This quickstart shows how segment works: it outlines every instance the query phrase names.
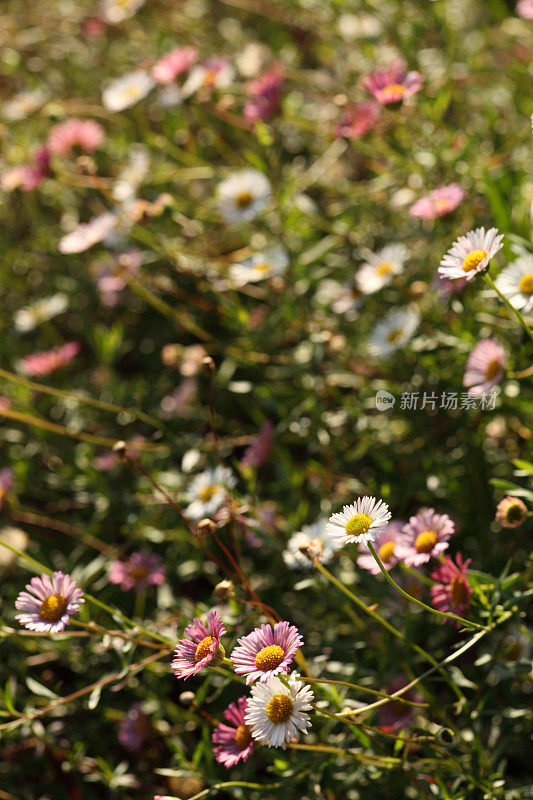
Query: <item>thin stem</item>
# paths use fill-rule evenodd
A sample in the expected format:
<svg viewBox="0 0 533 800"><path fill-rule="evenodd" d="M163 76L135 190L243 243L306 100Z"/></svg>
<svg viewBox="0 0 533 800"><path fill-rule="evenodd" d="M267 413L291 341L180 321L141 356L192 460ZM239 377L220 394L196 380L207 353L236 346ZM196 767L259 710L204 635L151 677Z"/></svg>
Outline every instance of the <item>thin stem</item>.
<svg viewBox="0 0 533 800"><path fill-rule="evenodd" d="M484 626L482 626L452 613L442 612L432 607L413 597L403 590L392 578L379 557L372 543L368 541L367 546L374 558L387 581L403 596L408 600L412 602L431 613L441 617L453 619L461 623L466 627L472 627L480 630L484 630Z"/></svg>
<svg viewBox="0 0 533 800"><path fill-rule="evenodd" d="M362 610L397 638L408 644L418 653L431 663L435 668L439 668L436 660L420 646L413 642L375 611L363 602L340 581L331 574L318 560L314 560L314 564L321 573L347 596ZM466 698L462 691L454 683L443 669L440 669L441 673L461 704L466 704ZM388 700L381 700L378 705L388 702ZM362 713L358 708L357 713Z"/></svg>
<svg viewBox="0 0 533 800"><path fill-rule="evenodd" d="M492 278L487 271L482 277L492 290L493 289L500 298L508 307L516 317L532 341L533 341L533 333L520 311L512 305L508 299L500 292Z"/></svg>
<svg viewBox="0 0 533 800"><path fill-rule="evenodd" d="M296 679L301 681L318 683L339 685L363 691L379 697L396 700L386 693L356 684L343 681L339 681L331 679L325 679L299 676ZM428 703L419 703L412 701L406 700L402 698L398 701L407 705L419 707L427 707Z"/></svg>

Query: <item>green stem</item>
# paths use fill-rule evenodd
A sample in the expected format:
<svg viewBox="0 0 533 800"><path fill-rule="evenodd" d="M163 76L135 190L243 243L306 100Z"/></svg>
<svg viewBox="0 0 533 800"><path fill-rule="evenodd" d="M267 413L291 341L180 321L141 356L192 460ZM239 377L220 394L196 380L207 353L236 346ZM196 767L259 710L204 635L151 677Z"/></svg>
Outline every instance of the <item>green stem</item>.
<svg viewBox="0 0 533 800"><path fill-rule="evenodd" d="M487 271L482 277L492 290L493 289L503 302L508 306L528 335L531 341L533 341L533 333L520 311L512 305L508 299L500 292L492 278Z"/></svg>
<svg viewBox="0 0 533 800"><path fill-rule="evenodd" d="M413 642L375 611L369 607L353 593L340 581L331 574L318 560L314 560L314 564L319 571L362 610L397 638L403 642L408 644L420 655L436 668L438 668L438 662L420 646ZM462 691L454 683L449 677L444 669L439 670L462 705L466 703L466 698ZM381 700L379 704L390 702L387 700Z"/></svg>
<svg viewBox="0 0 533 800"><path fill-rule="evenodd" d="M427 611L441 617L453 619L468 627L476 628L484 631L484 627L478 624L451 613L442 612L425 604L421 601L413 597L403 590L392 578L380 559L372 543L368 541L367 546L377 563L381 571L384 575L386 579L400 594L408 600L416 604Z"/></svg>

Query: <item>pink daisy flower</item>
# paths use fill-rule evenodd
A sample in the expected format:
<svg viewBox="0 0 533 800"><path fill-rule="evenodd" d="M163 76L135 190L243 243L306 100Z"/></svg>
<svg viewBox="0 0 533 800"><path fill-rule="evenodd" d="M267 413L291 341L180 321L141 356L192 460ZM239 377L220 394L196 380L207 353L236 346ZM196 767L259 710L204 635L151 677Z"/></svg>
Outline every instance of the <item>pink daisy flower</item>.
<svg viewBox="0 0 533 800"><path fill-rule="evenodd" d="M251 101L244 107L243 114L244 118L252 122L269 119L276 110L279 104L280 96L284 81L283 68L281 64L275 64L258 79L249 83L247 87L247 93L251 97Z"/></svg>
<svg viewBox="0 0 533 800"><path fill-rule="evenodd" d="M409 210L411 216L423 219L434 219L445 215L453 211L462 201L466 195L465 191L457 182L452 184L438 188L428 194L414 203Z"/></svg>
<svg viewBox="0 0 533 800"><path fill-rule="evenodd" d="M33 160L25 164L20 164L9 169L2 173L0 181L1 188L8 193L18 188L24 192L28 192L33 191L38 188L48 175L50 171L49 166L50 153L47 147L43 147L33 154Z"/></svg>
<svg viewBox="0 0 533 800"><path fill-rule="evenodd" d="M464 236L460 236L442 259L438 270L439 274L451 279L466 279L470 281L480 273L485 272L492 258L503 246L502 242L504 235L498 233L498 229L492 228L487 231L483 227L469 232Z"/></svg>
<svg viewBox="0 0 533 800"><path fill-rule="evenodd" d="M33 577L30 583L25 587L27 591L20 592L15 603L16 608L24 613L16 615L16 619L27 629L42 632L56 633L62 631L68 623L70 616L76 613L83 602L82 591L70 576L57 571L51 577L43 573L40 577Z"/></svg>
<svg viewBox="0 0 533 800"><path fill-rule="evenodd" d="M443 612L451 612L462 616L470 604L470 598L472 590L468 582L468 569L471 559L463 560L461 554L457 552L456 563L448 555L444 560L431 574L431 578L437 582L430 590L433 604L436 609ZM459 626L461 624L450 619L444 621Z"/></svg>
<svg viewBox="0 0 533 800"><path fill-rule="evenodd" d="M115 215L110 212L105 212L92 219L87 223L81 223L71 232L61 238L58 248L61 253L66 254L80 253L86 251L94 245L104 240L105 238L115 226L117 222Z"/></svg>
<svg viewBox="0 0 533 800"><path fill-rule="evenodd" d="M507 496L498 503L495 518L504 528L512 529L521 526L527 517L528 512L527 507L522 500L516 497Z"/></svg>
<svg viewBox="0 0 533 800"><path fill-rule="evenodd" d="M49 133L47 141L47 146L50 152L56 155L65 156L71 155L72 151L75 147L79 147L83 152L91 153L102 144L105 138L105 132L101 125L93 120L74 118L70 118L52 127Z"/></svg>
<svg viewBox="0 0 533 800"><path fill-rule="evenodd" d="M161 585L165 579L165 568L161 564L161 560L159 556L143 550L132 554L127 562L115 561L111 563L109 575L109 581L114 584L120 584L122 590L127 591L134 588L137 592L145 590L149 585Z"/></svg>
<svg viewBox="0 0 533 800"><path fill-rule="evenodd" d="M416 71L407 72L405 62L401 59L396 59L386 68L376 71L363 79L363 86L370 93L383 105L401 102L420 90L424 81L424 77Z"/></svg>
<svg viewBox="0 0 533 800"><path fill-rule="evenodd" d="M463 380L463 386L468 387L469 395L479 396L488 391L503 379L506 360L504 348L493 339L488 338L479 341L469 355L466 364Z"/></svg>
<svg viewBox="0 0 533 800"><path fill-rule="evenodd" d="M131 706L126 715L120 722L118 737L121 744L127 749L133 752L140 750L147 737L150 725L148 716L141 710L140 704L136 703Z"/></svg>
<svg viewBox="0 0 533 800"><path fill-rule="evenodd" d="M177 77L184 72L197 60L198 54L198 50L193 47L178 47L160 58L153 67L151 73L154 80L159 83L164 84L171 83Z"/></svg>
<svg viewBox="0 0 533 800"><path fill-rule="evenodd" d="M232 651L230 659L237 674L246 675L246 682L248 686L258 679L264 683L280 673L289 671L289 666L293 659L297 649L303 645L303 639L295 626L290 626L289 622L283 621L275 624L273 628L268 624L263 624L246 636L238 639L239 645Z"/></svg>
<svg viewBox="0 0 533 800"><path fill-rule="evenodd" d="M397 521L393 521L388 524L386 529L377 534L374 544L377 553L387 571L397 564L399 560L396 550L396 544L405 523ZM358 566L370 572L375 575L379 574L381 571L376 561L366 545L360 546L361 555L357 559Z"/></svg>
<svg viewBox="0 0 533 800"><path fill-rule="evenodd" d="M363 136L373 128L377 122L381 114L380 105L373 101L367 101L346 108L341 119L334 129L334 135L337 137L344 137L350 139L358 138Z"/></svg>
<svg viewBox="0 0 533 800"><path fill-rule="evenodd" d="M455 530L454 522L445 514L437 514L433 508L422 509L404 525L401 536L397 539L396 552L399 559L404 560L407 566L417 567L429 561L431 557L437 557L448 548L448 540Z"/></svg>
<svg viewBox="0 0 533 800"><path fill-rule="evenodd" d="M525 19L529 19L533 20L533 0L519 0L516 7L516 13L520 16Z"/></svg>
<svg viewBox="0 0 533 800"><path fill-rule="evenodd" d="M226 631L218 612L212 608L207 617L207 625L198 619L194 619L192 623L186 627L184 633L190 639L181 639L176 647L173 660L171 666L177 678L182 678L186 679L197 674L200 670L209 665L216 666L220 664L226 655L220 640Z"/></svg>
<svg viewBox="0 0 533 800"><path fill-rule="evenodd" d="M410 727L415 719L416 708L397 700L389 702L378 709L378 713L382 726L387 729L396 730ZM399 674L387 685L387 693L392 694L398 691L407 685L408 681L405 675ZM422 696L414 689L410 689L401 696L411 702L422 702Z"/></svg>
<svg viewBox="0 0 533 800"><path fill-rule="evenodd" d="M221 723L217 726L212 735L212 740L215 745L214 750L216 761L228 768L235 766L240 760L246 761L253 752L253 741L250 727L246 724L244 716L247 708L247 697L241 697L235 703L231 703L224 712L224 716L230 724Z"/></svg>
<svg viewBox="0 0 533 800"><path fill-rule="evenodd" d="M71 361L76 356L80 349L80 345L76 342L70 342L60 347L54 348L48 351L34 353L25 357L21 361L21 365L25 373L35 376L45 376Z"/></svg>
<svg viewBox="0 0 533 800"><path fill-rule="evenodd" d="M8 467L0 470L0 510L2 507L5 499L10 490L13 488L14 482L14 473L12 468Z"/></svg>

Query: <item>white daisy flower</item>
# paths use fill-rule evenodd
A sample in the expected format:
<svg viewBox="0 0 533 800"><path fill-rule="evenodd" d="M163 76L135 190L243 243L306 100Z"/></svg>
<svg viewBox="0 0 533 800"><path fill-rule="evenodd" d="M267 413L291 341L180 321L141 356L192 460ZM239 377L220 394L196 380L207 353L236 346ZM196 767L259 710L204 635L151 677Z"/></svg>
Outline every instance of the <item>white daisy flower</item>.
<svg viewBox="0 0 533 800"><path fill-rule="evenodd" d="M496 279L495 284L498 289L516 309L521 310L525 313L533 312L533 254L525 254L520 257L501 272Z"/></svg>
<svg viewBox="0 0 533 800"><path fill-rule="evenodd" d="M85 223L79 224L76 229L62 237L59 243L58 248L61 253L67 254L80 253L85 251L94 245L104 240L116 223L116 218L114 214L110 212L106 212Z"/></svg>
<svg viewBox="0 0 533 800"><path fill-rule="evenodd" d="M271 196L271 184L267 177L260 171L253 169L246 169L234 174L220 183L218 187L218 203L221 215L227 222L238 222L249 221L256 217L268 202Z"/></svg>
<svg viewBox="0 0 533 800"><path fill-rule="evenodd" d="M478 274L486 270L492 257L502 248L503 234L499 234L498 229L492 228L487 231L482 227L469 232L464 236L460 236L441 260L438 273L449 279L457 279L464 278L468 281L472 280Z"/></svg>
<svg viewBox="0 0 533 800"><path fill-rule="evenodd" d="M131 147L129 154L129 162L120 173L113 188L113 197L116 201L123 202L132 200L136 195L138 189L145 179L148 173L150 164L149 155L147 150L142 144L136 144Z"/></svg>
<svg viewBox="0 0 533 800"><path fill-rule="evenodd" d="M372 331L368 340L368 346L371 353L380 356L387 356L399 348L405 345L412 337L419 323L419 317L416 311L408 307L392 309L385 318L376 324Z"/></svg>
<svg viewBox="0 0 533 800"><path fill-rule="evenodd" d="M365 294L370 294L377 291L390 282L393 276L401 271L408 257L408 251L402 244L389 244L375 254L370 251L364 251L365 262L356 275L356 283L361 292Z"/></svg>
<svg viewBox="0 0 533 800"><path fill-rule="evenodd" d="M144 98L151 90L156 83L146 70L137 70L113 81L104 91L102 96L103 104L108 110L118 112L135 105L138 101Z"/></svg>
<svg viewBox="0 0 533 800"><path fill-rule="evenodd" d="M185 493L186 499L190 502L184 513L189 518L197 520L210 516L221 507L227 494L227 490L235 487L236 479L229 468L218 466L213 469L209 469L196 476L191 482Z"/></svg>
<svg viewBox="0 0 533 800"><path fill-rule="evenodd" d="M101 0L100 6L102 16L106 22L113 24L117 24L133 16L147 0Z"/></svg>
<svg viewBox="0 0 533 800"><path fill-rule="evenodd" d="M289 539L286 549L283 553L283 558L287 566L292 569L299 569L311 566L311 560L301 551L306 550L312 557L325 564L329 562L334 554L343 544L330 538L327 534L327 527L328 523L324 520L320 520L310 525L303 526L302 530L296 533Z"/></svg>
<svg viewBox="0 0 533 800"><path fill-rule="evenodd" d="M262 252L256 253L251 257L240 263L232 265L229 270L229 275L232 281L238 285L242 285L252 282L257 282L282 273L287 269L289 263L289 259L287 251L280 247L275 247Z"/></svg>
<svg viewBox="0 0 533 800"><path fill-rule="evenodd" d="M370 542L374 541L377 535L385 530L391 518L391 513L388 506L383 500L368 496L356 499L354 504L344 506L343 511L332 515L329 519L327 530L328 535L336 542L342 545L354 542L361 545L366 545Z"/></svg>
<svg viewBox="0 0 533 800"><path fill-rule="evenodd" d="M24 333L33 330L39 323L49 320L65 311L68 305L68 299L66 295L58 293L50 297L40 299L30 306L21 309L16 312L14 316L14 325L18 331Z"/></svg>
<svg viewBox="0 0 533 800"><path fill-rule="evenodd" d="M1 111L2 116L6 119L12 122L23 120L32 113L43 105L47 98L47 92L40 88L33 91L23 91L18 93L4 104Z"/></svg>
<svg viewBox="0 0 533 800"><path fill-rule="evenodd" d="M251 696L248 700L244 719L251 730L252 738L271 747L281 747L285 749L287 744L298 739L298 731L306 732L311 724L310 716L304 712L311 709L311 704L314 699L314 693L309 685L302 684L297 673L293 672L290 677L285 677L286 685L278 677L274 677L263 683L258 682L252 687Z"/></svg>
<svg viewBox="0 0 533 800"><path fill-rule="evenodd" d="M201 88L205 88L211 90L225 88L231 84L235 76L235 69L226 58L213 58L203 64L197 65L192 68L187 79L182 88L183 97L188 97Z"/></svg>

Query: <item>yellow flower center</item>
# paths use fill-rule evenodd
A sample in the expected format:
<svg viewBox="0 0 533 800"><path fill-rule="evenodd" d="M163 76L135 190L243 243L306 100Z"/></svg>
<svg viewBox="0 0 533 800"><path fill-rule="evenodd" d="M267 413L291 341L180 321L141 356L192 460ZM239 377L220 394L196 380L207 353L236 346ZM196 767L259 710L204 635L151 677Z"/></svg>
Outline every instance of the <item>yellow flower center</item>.
<svg viewBox="0 0 533 800"><path fill-rule="evenodd" d="M401 336L402 334L402 329L394 329L389 333L387 337L387 343L392 344L396 343Z"/></svg>
<svg viewBox="0 0 533 800"><path fill-rule="evenodd" d="M498 358L493 358L488 364L486 368L485 375L485 380L492 380L498 373L500 369L500 362Z"/></svg>
<svg viewBox="0 0 533 800"><path fill-rule="evenodd" d="M434 531L424 531L418 535L415 541L415 546L417 553L430 553L434 547L437 542L438 538L438 534Z"/></svg>
<svg viewBox="0 0 533 800"><path fill-rule="evenodd" d="M140 580L147 577L149 571L146 567L139 566L133 567L129 569L129 576L135 580Z"/></svg>
<svg viewBox="0 0 533 800"><path fill-rule="evenodd" d="M200 641L196 649L195 656L195 661L197 662L203 659L209 655L212 642L212 636L208 636Z"/></svg>
<svg viewBox="0 0 533 800"><path fill-rule="evenodd" d="M290 696L285 694L276 694L268 701L266 711L268 719L275 724L281 724L287 722L291 716L294 706L293 702Z"/></svg>
<svg viewBox="0 0 533 800"><path fill-rule="evenodd" d="M206 69L203 79L203 86L206 87L211 88L214 86L217 75L217 71L213 69Z"/></svg>
<svg viewBox="0 0 533 800"><path fill-rule="evenodd" d="M284 650L278 645L272 645L265 647L258 652L255 658L255 665L258 670L266 671L274 669L282 662L285 656Z"/></svg>
<svg viewBox="0 0 533 800"><path fill-rule="evenodd" d="M533 294L533 273L528 273L520 278L519 283L519 288L522 293L529 295Z"/></svg>
<svg viewBox="0 0 533 800"><path fill-rule="evenodd" d="M448 207L449 201L443 198L438 198L438 199L434 201L434 207L437 212L442 212L446 211Z"/></svg>
<svg viewBox="0 0 533 800"><path fill-rule="evenodd" d="M460 575L453 578L450 584L450 592L453 605L462 605L468 602L468 593L466 587L464 578Z"/></svg>
<svg viewBox="0 0 533 800"><path fill-rule="evenodd" d="M251 203L253 199L250 192L244 191L239 194L236 199L236 204L240 209L244 209L248 207Z"/></svg>
<svg viewBox="0 0 533 800"><path fill-rule="evenodd" d="M487 251L483 250L474 250L467 254L463 261L462 268L464 272L468 272L476 268L482 261L488 257Z"/></svg>
<svg viewBox="0 0 533 800"><path fill-rule="evenodd" d="M515 522L522 521L524 515L522 506L519 503L515 502L508 505L505 511L505 517L508 522Z"/></svg>
<svg viewBox="0 0 533 800"><path fill-rule="evenodd" d="M392 541L388 541L383 544L379 549L378 554L382 562L389 563L394 555L395 543Z"/></svg>
<svg viewBox="0 0 533 800"><path fill-rule="evenodd" d="M235 737L235 744L240 750L244 750L250 743L251 739L252 739L251 730L247 725L239 725L236 730Z"/></svg>
<svg viewBox="0 0 533 800"><path fill-rule="evenodd" d="M266 263L261 263L255 264L253 265L256 270L263 272L269 271L271 267L270 264Z"/></svg>
<svg viewBox="0 0 533 800"><path fill-rule="evenodd" d="M372 518L365 514L357 514L349 519L345 526L345 531L348 536L357 536L366 533L369 529L372 522Z"/></svg>
<svg viewBox="0 0 533 800"><path fill-rule="evenodd" d="M376 266L376 271L377 275L381 276L389 274L393 268L393 264L389 261L385 261Z"/></svg>
<svg viewBox="0 0 533 800"><path fill-rule="evenodd" d="M67 608L67 599L61 595L53 594L46 598L41 604L39 608L39 615L44 622L55 623L59 621L64 614Z"/></svg>
<svg viewBox="0 0 533 800"><path fill-rule="evenodd" d="M388 95L399 95L403 97L406 91L406 87L401 84L390 84L385 87L382 91Z"/></svg>
<svg viewBox="0 0 533 800"><path fill-rule="evenodd" d="M198 493L198 497L202 503L206 503L213 498L217 491L218 487L215 485L210 485L212 486L207 486L201 489Z"/></svg>

